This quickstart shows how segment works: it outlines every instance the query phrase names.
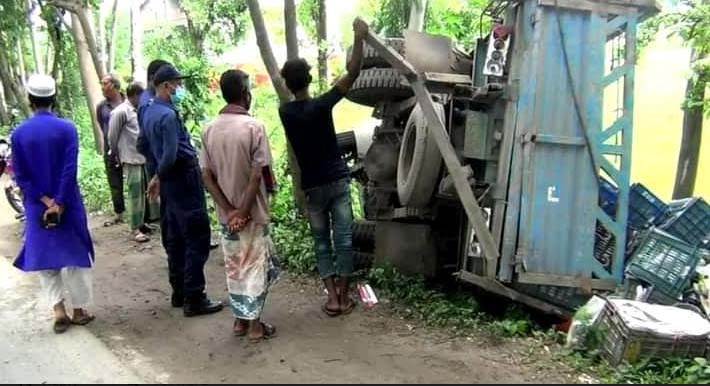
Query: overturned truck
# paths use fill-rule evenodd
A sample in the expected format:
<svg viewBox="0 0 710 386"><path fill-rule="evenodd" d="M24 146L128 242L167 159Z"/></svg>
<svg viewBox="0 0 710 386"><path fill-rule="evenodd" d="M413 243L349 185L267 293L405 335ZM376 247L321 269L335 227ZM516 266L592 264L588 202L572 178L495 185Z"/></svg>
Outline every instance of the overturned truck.
<svg viewBox="0 0 710 386"><path fill-rule="evenodd" d="M354 247L362 254L391 263L404 271L430 276L455 274L459 279L549 313L565 316L595 292L614 290L623 280L630 173L637 24L660 8L650 0L493 0L484 11L495 22L488 35L478 40L471 54L453 48L450 38L408 31L403 38L384 39L370 33L362 73L347 97L357 103L374 107L374 116L381 120L370 139L347 132L338 138L356 160L354 174L363 186L362 200L365 219L354 227ZM618 188L618 201L611 214L600 207L600 181L602 177Z"/></svg>

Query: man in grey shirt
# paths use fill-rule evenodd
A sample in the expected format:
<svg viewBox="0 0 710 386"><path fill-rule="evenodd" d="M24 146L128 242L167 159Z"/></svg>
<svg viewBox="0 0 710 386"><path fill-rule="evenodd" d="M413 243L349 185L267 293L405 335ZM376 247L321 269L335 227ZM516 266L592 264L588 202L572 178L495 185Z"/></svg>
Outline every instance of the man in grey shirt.
<svg viewBox="0 0 710 386"><path fill-rule="evenodd" d="M109 142L109 151L119 159L122 164L127 191L126 202L133 239L137 242L145 242L149 241L150 228L145 225L146 220L150 218L151 211L157 210L154 204L146 205L146 199L147 179L145 169L145 157L137 151L137 144L139 129L137 115L137 107L144 88L138 83L133 83L126 89L127 97L125 102L115 108L110 115L108 134Z"/></svg>

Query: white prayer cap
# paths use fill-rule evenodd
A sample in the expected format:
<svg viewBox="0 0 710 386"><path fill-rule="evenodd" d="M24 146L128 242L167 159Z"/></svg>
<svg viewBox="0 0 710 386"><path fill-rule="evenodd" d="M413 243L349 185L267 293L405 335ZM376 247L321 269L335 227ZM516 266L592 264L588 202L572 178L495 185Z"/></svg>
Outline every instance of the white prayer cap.
<svg viewBox="0 0 710 386"><path fill-rule="evenodd" d="M50 97L56 95L56 83L54 79L50 76L41 74L34 74L29 77L26 83L26 89L29 94L36 97Z"/></svg>

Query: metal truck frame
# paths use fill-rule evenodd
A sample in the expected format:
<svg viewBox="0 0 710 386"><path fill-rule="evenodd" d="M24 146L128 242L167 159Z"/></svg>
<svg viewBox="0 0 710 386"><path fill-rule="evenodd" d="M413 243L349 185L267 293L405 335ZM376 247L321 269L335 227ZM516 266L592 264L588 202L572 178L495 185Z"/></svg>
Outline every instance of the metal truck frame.
<svg viewBox="0 0 710 386"><path fill-rule="evenodd" d="M441 178L453 183L455 194L466 216L467 230L460 235L461 249L457 278L548 313L565 316L594 292L614 290L623 280L626 228L630 178L637 23L661 9L653 0L531 0L509 1L493 0L485 11L503 27L478 43L471 73L425 71L410 62L422 62L414 49L403 52L371 32L366 43L394 69L398 71L412 90L427 127L426 133L433 138L446 167ZM599 182L602 177L619 189L617 211L610 216L599 207ZM611 258L601 259L595 252L595 240L601 230L612 242ZM403 204L395 211L410 214L389 219L390 223L403 225L426 212ZM466 123L455 128L452 117L455 103L463 103ZM505 49L502 65L487 67L494 49ZM457 137L464 138L464 146L482 149L472 153L462 149ZM441 114L438 102L447 100L448 114ZM474 164L484 165L484 172L473 173ZM377 107L385 117L391 105ZM482 194L476 182L486 182L487 188ZM394 104L400 111L406 102ZM432 201L443 191L440 186Z"/></svg>

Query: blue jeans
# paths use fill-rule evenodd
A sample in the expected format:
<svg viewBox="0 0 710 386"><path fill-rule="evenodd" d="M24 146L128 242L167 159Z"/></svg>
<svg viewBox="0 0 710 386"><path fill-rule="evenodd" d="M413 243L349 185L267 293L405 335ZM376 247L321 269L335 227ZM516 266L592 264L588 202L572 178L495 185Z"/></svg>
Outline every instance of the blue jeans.
<svg viewBox="0 0 710 386"><path fill-rule="evenodd" d="M349 179L342 179L335 182L304 191L307 199L307 208L310 226L314 241L316 257L320 276L324 279L335 276L347 277L353 274L352 230L353 216L351 203Z"/></svg>

